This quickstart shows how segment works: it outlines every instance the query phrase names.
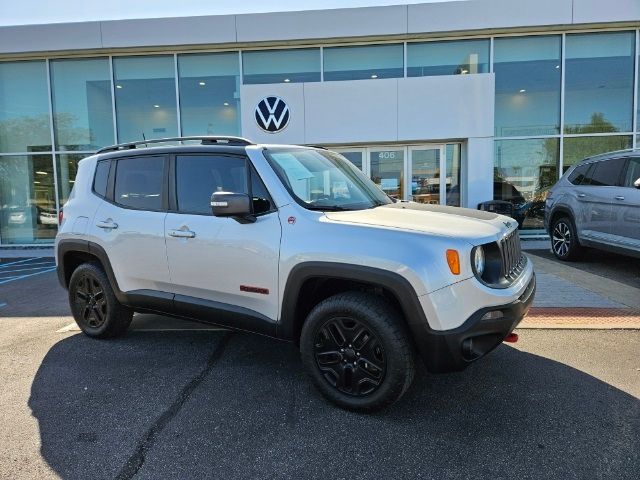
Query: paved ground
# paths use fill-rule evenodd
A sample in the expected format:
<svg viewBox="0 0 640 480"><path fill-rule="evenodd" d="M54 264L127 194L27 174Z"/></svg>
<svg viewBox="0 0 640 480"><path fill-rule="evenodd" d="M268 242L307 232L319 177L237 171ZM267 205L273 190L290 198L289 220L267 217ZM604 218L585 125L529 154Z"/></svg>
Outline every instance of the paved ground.
<svg viewBox="0 0 640 480"><path fill-rule="evenodd" d="M70 329L66 293L57 284L50 266L37 259L9 265L13 259L0 263L0 471L0 478L480 478L636 478L640 467L640 330L521 330L518 344L506 344L462 373L437 376L420 371L412 388L395 407L375 415L355 415L330 406L320 398L302 371L298 355L293 346L261 337L220 331L151 315L136 315L132 332L121 340L94 341ZM565 281L632 312L633 291L613 292L612 279L581 271L579 283L567 280L575 273L542 257L531 256L540 275L554 275L554 288L565 288Z"/></svg>

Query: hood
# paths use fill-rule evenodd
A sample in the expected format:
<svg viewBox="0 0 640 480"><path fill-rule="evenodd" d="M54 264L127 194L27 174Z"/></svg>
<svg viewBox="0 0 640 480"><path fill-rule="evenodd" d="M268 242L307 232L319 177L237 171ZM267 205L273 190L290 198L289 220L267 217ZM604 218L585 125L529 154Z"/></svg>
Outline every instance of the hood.
<svg viewBox="0 0 640 480"><path fill-rule="evenodd" d="M496 240L517 227L517 222L509 217L488 212L464 208L408 202L400 202L365 210L337 212L325 212L326 217L332 221L386 228L392 228L429 234L463 239L474 245L486 243Z"/></svg>

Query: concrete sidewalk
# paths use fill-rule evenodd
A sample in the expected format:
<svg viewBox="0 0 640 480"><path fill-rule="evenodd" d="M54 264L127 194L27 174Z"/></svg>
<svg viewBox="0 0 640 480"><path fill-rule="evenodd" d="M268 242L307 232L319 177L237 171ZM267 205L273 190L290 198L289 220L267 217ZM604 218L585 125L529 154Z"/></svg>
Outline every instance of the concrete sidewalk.
<svg viewBox="0 0 640 480"><path fill-rule="evenodd" d="M537 291L533 306L518 328L586 328L605 329L640 328L640 289L607 276L594 274L577 268L575 264L560 262L537 256L535 250L528 249L529 258L534 264L537 277Z"/></svg>

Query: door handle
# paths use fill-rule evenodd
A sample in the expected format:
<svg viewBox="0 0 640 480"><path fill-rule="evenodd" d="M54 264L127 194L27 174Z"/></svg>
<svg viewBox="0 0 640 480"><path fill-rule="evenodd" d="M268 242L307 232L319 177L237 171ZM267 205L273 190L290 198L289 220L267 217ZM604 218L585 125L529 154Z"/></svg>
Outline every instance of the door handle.
<svg viewBox="0 0 640 480"><path fill-rule="evenodd" d="M586 197L586 194L582 193L580 193L576 196L579 198L583 198Z"/></svg>
<svg viewBox="0 0 640 480"><path fill-rule="evenodd" d="M616 196L615 199L621 201L625 200L625 197L623 196Z"/></svg>
<svg viewBox="0 0 640 480"><path fill-rule="evenodd" d="M178 238L193 238L196 236L195 232L188 230L170 230L169 233L170 236Z"/></svg>
<svg viewBox="0 0 640 480"><path fill-rule="evenodd" d="M109 219L110 220L105 220L97 222L96 225L98 228L107 229L116 229L118 228L118 224Z"/></svg>

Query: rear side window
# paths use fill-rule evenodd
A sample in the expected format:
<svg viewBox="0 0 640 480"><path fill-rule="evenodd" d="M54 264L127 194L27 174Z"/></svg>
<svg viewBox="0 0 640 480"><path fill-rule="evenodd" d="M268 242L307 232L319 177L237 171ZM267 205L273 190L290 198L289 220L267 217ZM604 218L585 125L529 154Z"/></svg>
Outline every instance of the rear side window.
<svg viewBox="0 0 640 480"><path fill-rule="evenodd" d="M248 193L248 184L247 163L245 158L220 155L187 155L176 157L176 194L178 211L184 213L211 214L210 204L212 193L217 192Z"/></svg>
<svg viewBox="0 0 640 480"><path fill-rule="evenodd" d="M640 177L640 158L630 158L625 175L624 179L623 186L628 187L635 187L634 184Z"/></svg>
<svg viewBox="0 0 640 480"><path fill-rule="evenodd" d="M618 158L618 159L606 160L595 163L593 170L589 172L590 180L589 184L592 186L618 186L622 170L625 164L625 158Z"/></svg>
<svg viewBox="0 0 640 480"><path fill-rule="evenodd" d="M590 165L585 163L584 165L580 165L574 169L574 171L568 176L568 181L574 185L578 185L582 184L586 176L587 171Z"/></svg>
<svg viewBox="0 0 640 480"><path fill-rule="evenodd" d="M164 157L135 157L133 158L121 159L117 162L114 197L116 203L126 207L144 210L162 210L162 192L164 161Z"/></svg>
<svg viewBox="0 0 640 480"><path fill-rule="evenodd" d="M93 191L98 195L102 197L106 197L107 189L108 178L110 166L110 161L106 160L97 163L94 180L93 187Z"/></svg>

